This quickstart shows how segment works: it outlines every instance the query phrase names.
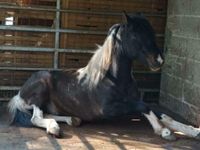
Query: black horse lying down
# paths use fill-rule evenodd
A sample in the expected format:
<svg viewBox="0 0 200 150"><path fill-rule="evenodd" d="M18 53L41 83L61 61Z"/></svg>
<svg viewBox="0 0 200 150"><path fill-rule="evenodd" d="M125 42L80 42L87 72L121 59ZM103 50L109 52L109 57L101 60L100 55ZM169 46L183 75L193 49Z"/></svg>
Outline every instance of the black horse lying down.
<svg viewBox="0 0 200 150"><path fill-rule="evenodd" d="M57 122L65 122L70 125L79 125L81 121L93 121L101 119L111 119L120 118L131 119L134 115L139 113L145 116L152 126L156 134L161 135L163 138L171 140L175 138L172 131L170 129L185 133L188 137L200 138L200 129L185 125L176 121L164 114L156 112L156 113L149 109L147 105L139 100L138 92L136 82L131 74L132 60L137 59L154 71L159 70L163 62L162 54L156 45L154 32L149 22L142 16L137 16L131 17L126 15L127 22L123 24L117 24L111 27L107 37L103 45L99 48L91 59L86 67L77 70L55 71L41 71L33 74L23 86L17 95L13 97L9 104L9 109L12 116L12 121L25 126L34 126L46 128L47 133L58 135L60 129ZM48 115L43 117L43 113Z"/></svg>

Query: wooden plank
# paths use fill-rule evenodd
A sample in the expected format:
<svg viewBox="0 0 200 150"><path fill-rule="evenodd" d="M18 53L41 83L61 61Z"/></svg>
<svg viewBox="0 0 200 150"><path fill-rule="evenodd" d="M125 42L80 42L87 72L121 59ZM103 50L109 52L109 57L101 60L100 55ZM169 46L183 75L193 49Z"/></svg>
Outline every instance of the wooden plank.
<svg viewBox="0 0 200 150"><path fill-rule="evenodd" d="M44 33L26 32L8 31L0 31L0 44L3 45L7 45L24 46L28 46L45 47L54 47L54 34L52 33Z"/></svg>
<svg viewBox="0 0 200 150"><path fill-rule="evenodd" d="M122 16L106 16L106 17L102 15L82 14L72 13L62 13L61 16L62 20L61 21L61 27L63 28L67 28L79 30L94 30L107 31L113 24L123 22L122 20ZM21 11L21 12L10 14L1 14L0 17L2 21L4 21L6 17L12 16L17 17L21 20L23 19L25 20L26 18L26 24L20 24L22 25L26 25L33 20L38 23L41 22L40 24L46 24L47 20L48 21L52 23L47 26L52 26L53 24L53 20L55 17L55 13L47 14L40 12L33 12ZM165 17L155 16L149 16L147 17L152 25L156 31L156 33L163 33L165 29L166 19Z"/></svg>
<svg viewBox="0 0 200 150"><path fill-rule="evenodd" d="M15 18L16 17L23 18L31 18L29 19L34 18L46 20L49 19L51 20L54 20L55 17L55 13L53 12L47 12L41 11L43 12L39 11L25 11L21 10L16 13L14 13Z"/></svg>
<svg viewBox="0 0 200 150"><path fill-rule="evenodd" d="M92 55L93 54L88 54L78 53L74 54L76 53L61 53L59 56L59 68L80 68L86 66Z"/></svg>
<svg viewBox="0 0 200 150"><path fill-rule="evenodd" d="M56 1L54 0L17 0L17 4L24 7L25 5L25 7L27 6L31 7L29 6L38 6L36 5L43 6L55 6L56 5Z"/></svg>
<svg viewBox="0 0 200 150"><path fill-rule="evenodd" d="M1 78L0 79L0 85L7 86L20 86L31 76L32 72L16 71L11 71L1 70L0 73Z"/></svg>
<svg viewBox="0 0 200 150"><path fill-rule="evenodd" d="M94 44L102 44L106 36L104 35L97 35L81 34L61 34L61 48L75 48L79 49L77 48L86 49L92 49L96 50L95 49L97 46Z"/></svg>
<svg viewBox="0 0 200 150"><path fill-rule="evenodd" d="M55 12L51 12L39 11L22 10L8 9L0 9L2 13L0 14L0 18L12 17L27 18L34 18L47 20L48 19L54 20L55 16Z"/></svg>
<svg viewBox="0 0 200 150"><path fill-rule="evenodd" d="M167 1L168 0L122 0L124 1L118 0L64 0L66 1L62 1L62 8L67 9L89 10L94 11L102 11L121 12L125 11L130 12L144 12L149 13L147 12L162 13L166 13Z"/></svg>
<svg viewBox="0 0 200 150"><path fill-rule="evenodd" d="M2 40L6 41L10 40L13 41L11 40L16 41L26 41L24 40L29 41L37 42L39 38L43 37L41 36L37 36L39 37L31 36L32 35L28 36L24 37L26 36L21 36L15 35L17 36L13 35L9 36L4 36L0 35L0 41L4 41ZM49 39L52 43L54 39L53 38L49 38Z"/></svg>
<svg viewBox="0 0 200 150"><path fill-rule="evenodd" d="M62 17L61 23L61 27L63 28L67 28L79 30L91 30L106 31L114 24L123 22L123 20L122 16L117 16L107 15L106 17L103 15L84 14L74 13L61 13L61 19ZM159 34L164 33L166 21L166 19L165 17L157 16L148 16L147 19L149 20L153 27L156 32L157 33Z"/></svg>
<svg viewBox="0 0 200 150"><path fill-rule="evenodd" d="M34 67L41 67L45 68L52 67L53 63L53 55L52 53L32 52L16 52L8 51L2 52L1 50L0 55L0 67Z"/></svg>
<svg viewBox="0 0 200 150"><path fill-rule="evenodd" d="M95 35L79 34L61 34L61 48L69 48L86 49L94 49L94 51L97 47L96 44L102 45L106 37L106 34L105 36L103 35ZM163 37L158 37L156 38L157 42L159 48L163 48L164 41Z"/></svg>
<svg viewBox="0 0 200 150"><path fill-rule="evenodd" d="M37 0L41 2L56 2L56 0ZM32 0L33 1L33 0ZM35 1L35 0L34 0Z"/></svg>
<svg viewBox="0 0 200 150"><path fill-rule="evenodd" d="M135 73L134 76L135 80L136 79L138 86L138 87L142 88L155 89L159 89L160 85L160 76L162 75L158 74L149 74L141 73L143 74L139 73Z"/></svg>
<svg viewBox="0 0 200 150"><path fill-rule="evenodd" d="M106 17L102 15L94 15L86 14L62 13L61 16L62 16L61 25L62 28L78 29L87 30L94 30L107 31L113 24L121 22L121 18L118 16L106 16Z"/></svg>

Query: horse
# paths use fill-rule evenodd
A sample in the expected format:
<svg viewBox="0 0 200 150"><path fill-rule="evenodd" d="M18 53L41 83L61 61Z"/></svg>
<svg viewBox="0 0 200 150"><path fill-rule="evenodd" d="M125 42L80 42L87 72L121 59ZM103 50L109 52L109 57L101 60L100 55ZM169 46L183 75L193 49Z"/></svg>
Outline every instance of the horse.
<svg viewBox="0 0 200 150"><path fill-rule="evenodd" d="M173 131L179 131L190 137L200 139L200 129L179 122L173 119L164 113L152 110L145 102L140 100L137 84L132 74L132 61L137 60L149 67L152 71L156 71L160 69L164 63L163 52L157 47L153 28L147 19L143 16L138 14L138 15L131 16L124 14L126 21L123 23L116 24L111 27L103 44L99 46L93 56L85 67L78 69L71 69L59 71L40 71L32 74L32 76L26 81L17 94L10 101L8 105L12 123L27 127L32 126L38 127L46 129L46 132L53 135L58 136L60 135L60 128L58 122L64 122L71 126L78 126L84 122L93 122L99 120L115 120L120 118L127 119L131 119L135 114L139 114L143 116L148 120L156 134L167 140L173 140L176 138Z"/></svg>

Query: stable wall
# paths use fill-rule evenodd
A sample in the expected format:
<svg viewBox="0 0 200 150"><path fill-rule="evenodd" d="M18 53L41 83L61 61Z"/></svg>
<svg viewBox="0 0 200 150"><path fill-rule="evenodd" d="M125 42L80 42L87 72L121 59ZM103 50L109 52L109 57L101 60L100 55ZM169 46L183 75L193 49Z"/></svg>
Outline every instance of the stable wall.
<svg viewBox="0 0 200 150"><path fill-rule="evenodd" d="M199 8L200 4L200 0L168 0L168 11L166 32L165 53L165 64L162 71L161 87L160 98L160 104L166 107L176 113L180 115L193 124L200 125L200 10Z"/></svg>

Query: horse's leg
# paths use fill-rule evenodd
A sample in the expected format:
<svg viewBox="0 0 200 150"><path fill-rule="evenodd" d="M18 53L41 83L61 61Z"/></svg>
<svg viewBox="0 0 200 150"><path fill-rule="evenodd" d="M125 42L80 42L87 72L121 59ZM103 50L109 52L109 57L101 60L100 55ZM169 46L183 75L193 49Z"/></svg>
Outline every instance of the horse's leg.
<svg viewBox="0 0 200 150"><path fill-rule="evenodd" d="M80 126L81 122L81 119L77 117L63 116L52 115L48 114L49 115L45 115L45 118L49 118L54 119L58 122L62 122L66 123L71 126Z"/></svg>
<svg viewBox="0 0 200 150"><path fill-rule="evenodd" d="M170 117L165 114L162 114L161 117L160 121L166 126L171 129L175 131L178 131L184 133L186 136L195 138L200 140L200 128L196 128L189 125L186 125L177 121L174 120Z"/></svg>
<svg viewBox="0 0 200 150"><path fill-rule="evenodd" d="M158 118L150 108L148 108L148 106L144 103L140 101L133 103L134 109L138 112L142 113L147 119L150 123L153 129L155 134L159 135L163 138L169 140L175 140L176 138L171 130L167 128L162 125Z"/></svg>
<svg viewBox="0 0 200 150"><path fill-rule="evenodd" d="M164 139L168 138L172 139L173 136L166 136L172 134L170 130L168 129L170 129L174 131L176 131L184 133L186 136L198 139L200 139L200 128L196 128L189 125L186 125L175 120L165 114L160 113L160 111L157 115L159 116L159 120L157 117L153 112L154 111L149 111L149 113L143 112L144 116L148 119L154 129L155 133L162 136ZM162 128L164 127L160 124L160 122L166 127L168 128Z"/></svg>
<svg viewBox="0 0 200 150"><path fill-rule="evenodd" d="M53 119L44 119L43 117L43 113L36 105L32 105L33 109L33 114L31 120L32 124L38 127L45 128L47 133L52 134L58 136L59 136L60 132L60 128L56 121Z"/></svg>
<svg viewBox="0 0 200 150"><path fill-rule="evenodd" d="M141 101L133 101L129 102L113 103L112 104L106 105L104 107L104 114L106 118L110 118L118 116L126 115L131 116L139 113L145 116L150 123L156 135L162 136L162 138L169 140L175 140L175 136L174 136L173 132L170 131L170 129L164 127L160 122L158 118L153 112L146 104Z"/></svg>
<svg viewBox="0 0 200 150"><path fill-rule="evenodd" d="M143 114L147 119L150 123L152 127L154 130L155 134L162 136L162 138L169 140L174 140L176 139L174 135L171 130L167 128L162 125L157 117L154 113L153 111L149 111L149 113L143 113Z"/></svg>

